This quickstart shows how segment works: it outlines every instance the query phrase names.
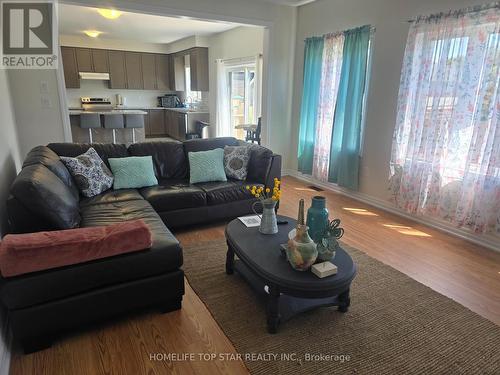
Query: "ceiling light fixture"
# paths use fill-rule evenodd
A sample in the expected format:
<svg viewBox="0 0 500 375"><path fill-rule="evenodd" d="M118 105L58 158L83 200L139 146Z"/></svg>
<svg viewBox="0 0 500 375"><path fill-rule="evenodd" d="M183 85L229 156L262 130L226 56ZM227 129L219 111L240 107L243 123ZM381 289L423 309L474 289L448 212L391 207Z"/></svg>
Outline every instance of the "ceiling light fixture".
<svg viewBox="0 0 500 375"><path fill-rule="evenodd" d="M103 33L102 32L95 30L85 30L84 33L88 36L94 38L98 37L98 36Z"/></svg>
<svg viewBox="0 0 500 375"><path fill-rule="evenodd" d="M118 10L114 9L106 9L100 8L98 9L97 9L99 14L105 18L113 20L119 18L122 14L122 12Z"/></svg>

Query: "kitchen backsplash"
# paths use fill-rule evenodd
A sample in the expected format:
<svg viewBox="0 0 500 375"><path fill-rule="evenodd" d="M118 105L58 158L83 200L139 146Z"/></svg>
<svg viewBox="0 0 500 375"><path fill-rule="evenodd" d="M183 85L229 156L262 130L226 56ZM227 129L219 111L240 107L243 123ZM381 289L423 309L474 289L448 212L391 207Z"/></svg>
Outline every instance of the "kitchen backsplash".
<svg viewBox="0 0 500 375"><path fill-rule="evenodd" d="M81 80L79 89L66 89L68 105L69 108L80 108L80 97L109 97L114 106L116 103L116 94L120 94L125 98L125 106L129 107L142 108L140 107L148 108L157 106L157 97L169 93L176 93L182 101L184 98L184 92L170 92L155 90L141 90L109 89L108 82L97 80ZM202 100L196 106L200 108L208 108L208 92L202 92Z"/></svg>

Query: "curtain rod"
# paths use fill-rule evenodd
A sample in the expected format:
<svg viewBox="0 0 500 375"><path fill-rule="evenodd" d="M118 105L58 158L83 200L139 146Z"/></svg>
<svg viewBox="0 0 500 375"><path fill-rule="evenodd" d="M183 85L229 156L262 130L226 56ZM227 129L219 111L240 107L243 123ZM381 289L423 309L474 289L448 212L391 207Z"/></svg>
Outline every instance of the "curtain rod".
<svg viewBox="0 0 500 375"><path fill-rule="evenodd" d="M335 32L327 33L320 36L314 36L306 38L305 39L304 41L308 39L315 38L319 38L330 37L340 35L345 33L348 32L366 27L368 27L370 28L370 32L373 33L376 31L376 27L375 27L371 25L364 25L362 26Z"/></svg>
<svg viewBox="0 0 500 375"><path fill-rule="evenodd" d="M495 2L486 4L473 6L456 10L450 10L446 12L442 12L428 15L418 16L412 19L407 20L408 23L412 23L424 21L429 21L440 18L445 17L459 17L464 15L468 13L472 13L491 9L496 8L500 8L500 2Z"/></svg>

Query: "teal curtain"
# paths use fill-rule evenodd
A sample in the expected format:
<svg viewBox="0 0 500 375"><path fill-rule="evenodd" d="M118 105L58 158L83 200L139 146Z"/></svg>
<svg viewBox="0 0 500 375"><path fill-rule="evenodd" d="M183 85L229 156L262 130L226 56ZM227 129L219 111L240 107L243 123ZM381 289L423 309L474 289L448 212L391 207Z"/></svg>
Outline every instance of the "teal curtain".
<svg viewBox="0 0 500 375"><path fill-rule="evenodd" d="M317 112L319 104L319 92L321 76L323 48L324 42L322 37L312 37L305 40L304 65L303 88L300 118L300 125L298 145L298 170L303 173L310 174L312 173L317 116Z"/></svg>
<svg viewBox="0 0 500 375"><path fill-rule="evenodd" d="M343 52L343 56L340 80L333 124L330 154L329 174L328 178L330 182L334 182L341 186L354 190L358 190L359 157L363 112L363 100L366 83L368 54L371 29L369 25L346 31Z"/></svg>

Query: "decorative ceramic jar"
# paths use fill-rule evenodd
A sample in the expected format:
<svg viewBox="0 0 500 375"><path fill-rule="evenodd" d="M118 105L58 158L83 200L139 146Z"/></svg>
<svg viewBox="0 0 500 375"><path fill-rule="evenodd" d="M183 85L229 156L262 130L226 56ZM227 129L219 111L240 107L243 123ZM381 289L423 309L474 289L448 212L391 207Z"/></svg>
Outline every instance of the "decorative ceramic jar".
<svg viewBox="0 0 500 375"><path fill-rule="evenodd" d="M263 234L274 234L278 233L277 221L275 208L276 208L277 201L270 199L265 199L253 203L255 204L260 202L263 207L263 211L261 217L261 221L259 229L259 232ZM253 206L254 212L256 212L254 207Z"/></svg>
<svg viewBox="0 0 500 375"><path fill-rule="evenodd" d="M313 241L317 243L321 242L322 235L324 232L328 224L328 211L326 207L326 198L322 196L314 196L312 199L311 206L307 212L307 220L306 224L309 228L308 232Z"/></svg>
<svg viewBox="0 0 500 375"><path fill-rule="evenodd" d="M315 262L318 255L317 246L308 234L308 229L304 222L304 201L302 198L299 202L299 214L296 229L289 232L289 237L287 249L287 258L292 267L296 270L301 271L307 271Z"/></svg>

